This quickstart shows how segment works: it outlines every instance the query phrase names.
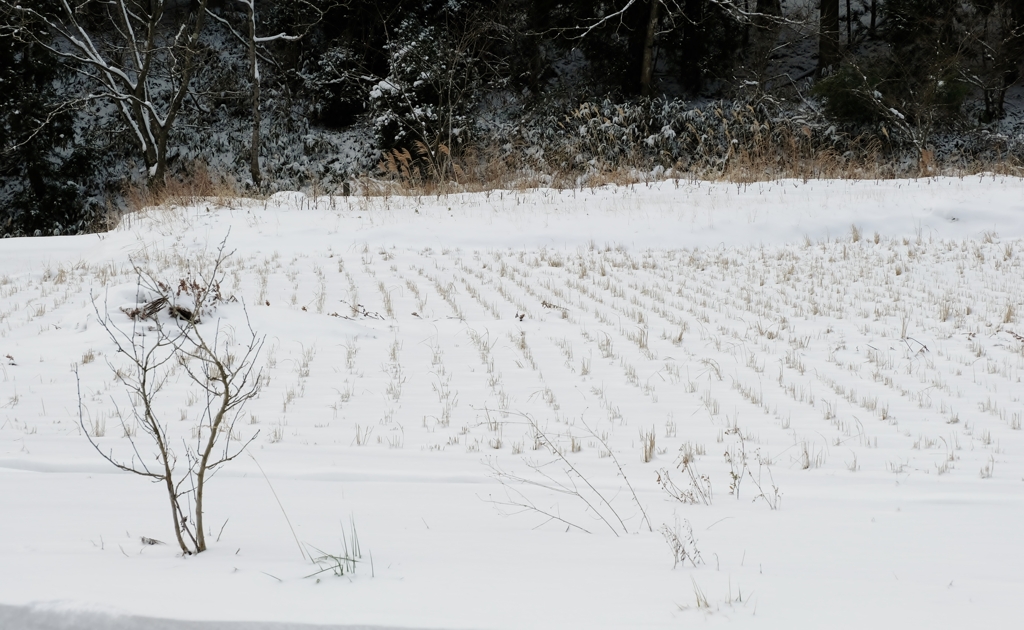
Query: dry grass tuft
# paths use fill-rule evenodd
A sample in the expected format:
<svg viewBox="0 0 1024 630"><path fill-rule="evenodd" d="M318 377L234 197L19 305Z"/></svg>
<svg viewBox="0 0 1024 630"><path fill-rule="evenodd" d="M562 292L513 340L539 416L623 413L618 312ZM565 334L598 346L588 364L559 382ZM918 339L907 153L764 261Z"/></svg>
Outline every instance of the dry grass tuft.
<svg viewBox="0 0 1024 630"><path fill-rule="evenodd" d="M220 204L230 204L231 200L245 196L249 196L230 175L211 172L204 162L194 162L180 173L168 177L163 186L148 186L140 184L129 184L123 192L127 213L138 212L145 208L193 205L204 199L215 199Z"/></svg>

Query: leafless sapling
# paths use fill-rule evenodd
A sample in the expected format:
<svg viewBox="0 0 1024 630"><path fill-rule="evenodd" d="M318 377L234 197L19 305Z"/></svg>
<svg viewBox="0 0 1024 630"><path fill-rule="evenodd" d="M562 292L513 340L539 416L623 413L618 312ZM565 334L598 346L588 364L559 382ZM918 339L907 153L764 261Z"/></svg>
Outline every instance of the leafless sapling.
<svg viewBox="0 0 1024 630"><path fill-rule="evenodd" d="M79 385L79 414L84 434L103 458L121 470L148 478L164 487L172 516L177 543L186 556L207 550L204 521L206 483L218 468L240 455L259 432L242 441L235 426L244 405L260 393L261 371L256 364L264 339L253 331L246 315L249 342L236 344L232 330L212 315L223 298L219 290L223 265L228 255L223 241L207 267L173 284L161 281L136 263L138 308L121 310L132 323L121 325L110 314L96 305L97 316L112 342L122 365L110 364L117 382L122 385L130 401L130 410L114 405L130 447L130 456L103 449L99 439L84 429L80 380ZM179 371L184 371L192 394L203 401L188 434L180 434L165 418L169 407L160 400L164 388Z"/></svg>

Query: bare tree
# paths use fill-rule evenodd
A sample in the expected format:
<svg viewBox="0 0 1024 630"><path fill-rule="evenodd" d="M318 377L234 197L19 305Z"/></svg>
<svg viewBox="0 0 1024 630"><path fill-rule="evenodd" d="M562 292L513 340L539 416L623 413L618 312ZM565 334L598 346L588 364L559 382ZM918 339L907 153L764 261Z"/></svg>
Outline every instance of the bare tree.
<svg viewBox="0 0 1024 630"><path fill-rule="evenodd" d="M260 186L262 179L259 157L261 145L261 134L262 116L260 107L262 79L259 63L261 57L267 60L268 56L263 49L268 44L281 41L298 41L318 22L322 19L325 9L311 2L299 0L293 3L309 11L314 19L300 25L296 34L279 33L273 35L261 36L257 34L257 15L255 0L233 0L241 5L244 16L245 27L240 31L228 20L207 8L207 14L226 28L237 39L245 45L249 70L252 123L250 154L250 173L254 185ZM326 3L325 6L333 6L337 3Z"/></svg>
<svg viewBox="0 0 1024 630"><path fill-rule="evenodd" d="M28 28L17 29L16 35L36 42L77 67L95 89L86 98L113 102L143 155L150 183L162 184L167 166L168 141L197 69L199 44L204 28L208 0L192 0L187 8L174 0L108 0L102 3L80 3L62 0L45 3L19 3L12 0L0 0L0 7L45 26L43 30Z"/></svg>
<svg viewBox="0 0 1024 630"><path fill-rule="evenodd" d="M102 457L121 470L146 477L162 485L168 497L177 543L186 556L207 550L204 522L204 494L207 480L221 466L239 456L259 432L242 442L234 428L244 404L259 394L262 373L255 365L264 340L249 329L249 340L240 352L233 349L233 338L220 324L201 324L201 317L210 313L222 299L219 284L222 266L228 255L222 241L209 268L174 283L162 282L136 264L138 305L121 311L133 320L130 327L122 328L96 306L97 315L116 348L116 354L126 361L127 366L110 365L118 382L124 386L130 400L130 411L114 406L133 454L127 458L102 449L96 435L85 426L79 384L79 413L82 430ZM205 401L192 428L191 441L181 436L181 446L175 446L179 438L170 429L158 398L169 378L182 369L193 387ZM149 454L136 438L139 431L148 438Z"/></svg>

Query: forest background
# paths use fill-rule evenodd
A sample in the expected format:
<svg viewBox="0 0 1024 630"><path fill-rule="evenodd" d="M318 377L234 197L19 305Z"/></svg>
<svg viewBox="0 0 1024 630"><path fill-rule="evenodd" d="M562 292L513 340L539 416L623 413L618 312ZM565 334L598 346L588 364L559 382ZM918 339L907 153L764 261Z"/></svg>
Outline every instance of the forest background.
<svg viewBox="0 0 1024 630"><path fill-rule="evenodd" d="M126 211L167 196L262 195L285 189L339 195L535 187L577 187L674 177L751 181L784 177L891 177L994 171L1021 175L1024 156L1024 0L350 0L0 0L0 234L7 236L72 234L107 229Z"/></svg>

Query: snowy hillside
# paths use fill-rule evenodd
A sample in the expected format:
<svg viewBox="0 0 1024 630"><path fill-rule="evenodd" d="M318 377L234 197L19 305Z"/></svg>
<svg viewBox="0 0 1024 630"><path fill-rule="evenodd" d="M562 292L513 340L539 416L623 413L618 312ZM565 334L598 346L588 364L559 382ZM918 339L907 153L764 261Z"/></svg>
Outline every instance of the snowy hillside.
<svg viewBox="0 0 1024 630"><path fill-rule="evenodd" d="M1021 613L1024 491L1024 181L990 177L889 181L787 181L748 185L671 182L625 188L513 191L434 197L320 197L282 192L265 201L214 200L131 215L109 234L0 241L0 626L137 628L133 618L424 628L676 628L699 622L741 628L1004 627ZM246 406L230 437L251 446L212 477L206 508L208 552L184 558L177 548L162 487L114 468L89 443L121 461L153 462L154 446L129 418L132 401L114 374L125 366L101 320L129 334L177 324L164 308L151 320L128 318L155 295L140 291L135 266L166 285L171 300L188 298L175 290L209 265L222 241L228 250L218 300L204 314L200 329L239 356L254 332L262 339L260 394ZM205 399L174 365L155 404L176 444L193 440ZM310 560L330 554L358 560L352 567ZM158 627L217 627L166 622Z"/></svg>

